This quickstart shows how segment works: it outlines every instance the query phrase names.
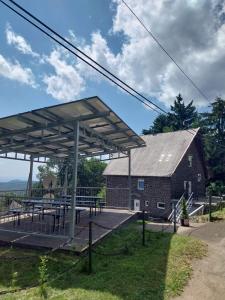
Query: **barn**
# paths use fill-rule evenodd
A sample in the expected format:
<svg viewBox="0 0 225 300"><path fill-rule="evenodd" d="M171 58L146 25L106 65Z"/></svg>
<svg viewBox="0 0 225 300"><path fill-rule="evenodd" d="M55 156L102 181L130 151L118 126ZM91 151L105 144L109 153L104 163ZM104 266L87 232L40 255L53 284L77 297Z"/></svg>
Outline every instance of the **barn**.
<svg viewBox="0 0 225 300"><path fill-rule="evenodd" d="M135 210L147 210L152 217L166 217L170 214L172 205L172 200L178 200L184 193L186 197L193 194L193 199L198 199L205 195L206 168L205 167L202 147L201 136L198 127L197 129L183 130L174 132L155 134L157 135L145 135L140 137L146 142L146 147L139 148L131 150L130 168L131 180L131 208ZM107 166L104 172L107 188L106 196L107 206L120 208L128 207L129 201L128 197L124 197L118 190L129 186L128 167L128 157L111 161Z"/></svg>

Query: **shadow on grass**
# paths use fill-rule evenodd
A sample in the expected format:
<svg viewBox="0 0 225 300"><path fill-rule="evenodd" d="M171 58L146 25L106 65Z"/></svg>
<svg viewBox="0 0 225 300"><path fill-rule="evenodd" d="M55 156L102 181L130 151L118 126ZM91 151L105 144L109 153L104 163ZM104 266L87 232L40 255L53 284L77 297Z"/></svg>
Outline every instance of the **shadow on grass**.
<svg viewBox="0 0 225 300"><path fill-rule="evenodd" d="M93 274L87 275L87 263L86 258L80 258L74 255L60 253L56 253L48 257L46 274L48 278L46 286L51 299L71 299L100 300L119 300L126 299L137 300L141 299L162 300L178 294L182 291L183 287L190 275L191 271L190 258L199 258L204 252L201 243L189 237L174 235L171 233L146 231L146 245L142 247L142 241L141 226L138 224L130 224L126 228L122 228L105 239L95 250L93 257ZM16 249L9 250L9 253L4 253L4 249L0 247L0 257L13 256L21 257L22 256L36 255L36 257L28 259L2 260L0 266L0 290L5 290L13 287L20 288L31 287L38 284L39 278L39 256L44 254L36 251ZM31 289L23 293L16 294L4 299L41 299L37 297L37 289ZM74 267L75 262L79 263ZM63 273L61 277L58 276Z"/></svg>
<svg viewBox="0 0 225 300"><path fill-rule="evenodd" d="M79 258L75 256L62 254L55 254L48 259L47 267L48 271L48 286L56 290L79 289L84 290L88 293L94 291L98 294L107 294L109 298L114 299L155 299L160 300L165 299L166 280L168 257L172 234L159 232L146 232L146 246L141 245L142 238L139 226L134 224L120 230L109 237L100 245L96 249L97 254L93 254L93 273L89 276L86 271L86 259L83 259L75 268L71 268L73 264ZM1 261L0 274L5 276L0 276L0 287L2 290L11 287L13 282L16 287L24 287L36 285L38 283L39 273L38 269L39 265L39 257L31 259L23 259L7 261ZM18 252L28 255L29 251L15 249L11 251L10 256L19 255ZM60 273L69 269L71 269L61 277L57 279L56 278ZM117 254L122 251L123 253L119 255L112 255L113 253ZM40 251L35 253L41 255ZM105 299L100 297L95 299Z"/></svg>

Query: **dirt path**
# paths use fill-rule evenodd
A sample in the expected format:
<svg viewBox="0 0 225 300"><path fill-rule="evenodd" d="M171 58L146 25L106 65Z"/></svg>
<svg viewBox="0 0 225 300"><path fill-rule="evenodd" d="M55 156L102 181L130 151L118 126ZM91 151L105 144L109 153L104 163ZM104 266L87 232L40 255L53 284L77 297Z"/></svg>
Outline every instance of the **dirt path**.
<svg viewBox="0 0 225 300"><path fill-rule="evenodd" d="M196 261L193 265L194 273L192 277L181 296L175 298L174 300L225 300L225 222L218 222L216 223L208 223L201 225L197 224L186 230L179 229L177 233L195 237L205 241L208 245L209 252L207 257L199 261Z"/></svg>

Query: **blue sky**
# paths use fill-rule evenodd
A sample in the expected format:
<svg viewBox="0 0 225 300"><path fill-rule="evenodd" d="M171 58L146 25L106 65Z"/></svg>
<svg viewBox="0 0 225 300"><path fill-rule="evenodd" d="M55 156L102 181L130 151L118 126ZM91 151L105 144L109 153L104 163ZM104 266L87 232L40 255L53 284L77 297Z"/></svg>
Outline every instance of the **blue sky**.
<svg viewBox="0 0 225 300"><path fill-rule="evenodd" d="M36 1L18 0L17 2L34 14L102 64L166 110L180 91L187 101L193 99L199 110L206 110L209 103L199 95L141 27L134 18L119 0L45 0ZM138 133L151 124L156 114L102 78L89 68L72 56L67 53L34 28L1 4L0 5L0 103L1 107L0 117L25 111L91 96L97 95L104 101L133 129ZM216 97L224 95L224 55L221 50L224 50L225 40L224 36L225 30L223 21L224 11L224 1L208 1L204 4L199 1L169 1L159 0L139 1L129 0L128 3L161 40L165 46L192 77L198 85L208 96L210 100ZM25 163L0 160L0 180L7 180L13 178L26 178L29 165ZM205 57L209 58L207 63Z"/></svg>
<svg viewBox="0 0 225 300"><path fill-rule="evenodd" d="M11 30L17 34L24 37L28 43L32 46L33 51L45 55L50 53L55 46L55 43L38 31L30 25L26 23L13 13L1 5L0 8L0 26L1 30L0 35L0 52L3 56L12 61L18 60L23 67L30 67L37 78L39 88L34 88L3 77L0 78L1 93L0 98L1 107L0 116L4 116L40 107L56 104L62 102L47 94L41 81L42 77L45 72L51 72L51 67L47 64L40 65L38 59L31 57L20 52L11 45L7 44L5 31L8 23L10 24ZM106 40L111 50L116 54L122 47L123 34L113 35L109 33L112 26L112 21L115 10L111 1L96 0L94 1L86 0L70 1L54 0L54 7L52 0L47 1L42 1L42 5L36 1L17 1L22 5L64 36L68 36L68 31L72 29L75 35L89 43L93 32L100 31L102 35ZM135 130L139 133L145 127L149 125L154 115L147 110L129 96L119 90L107 82L94 82L90 80L86 84L86 89L77 96L73 100L94 95L98 95L104 101L108 104Z"/></svg>

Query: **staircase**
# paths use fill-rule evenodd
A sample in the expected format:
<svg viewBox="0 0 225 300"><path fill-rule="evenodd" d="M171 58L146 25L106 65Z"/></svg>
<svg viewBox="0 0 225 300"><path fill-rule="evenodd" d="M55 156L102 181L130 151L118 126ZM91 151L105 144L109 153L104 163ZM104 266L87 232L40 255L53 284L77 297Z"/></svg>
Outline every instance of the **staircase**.
<svg viewBox="0 0 225 300"><path fill-rule="evenodd" d="M182 201L184 197L184 194L182 194L182 195L178 201L175 206L176 212L176 222L179 222L181 217L182 211ZM189 215L193 213L193 191L189 196L186 202L187 210L187 211ZM168 220L172 222L174 218L174 208L168 218Z"/></svg>

